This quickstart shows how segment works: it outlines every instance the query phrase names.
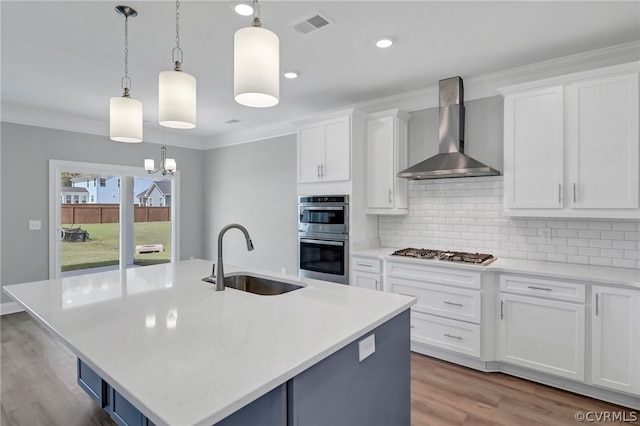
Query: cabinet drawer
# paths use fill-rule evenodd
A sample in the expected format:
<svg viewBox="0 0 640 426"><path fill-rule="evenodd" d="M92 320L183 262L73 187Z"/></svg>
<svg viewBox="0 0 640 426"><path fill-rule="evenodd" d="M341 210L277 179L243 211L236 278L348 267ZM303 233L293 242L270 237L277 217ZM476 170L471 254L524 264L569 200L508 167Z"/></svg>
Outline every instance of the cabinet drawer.
<svg viewBox="0 0 640 426"><path fill-rule="evenodd" d="M434 346L475 357L481 357L481 328L479 325L441 318L416 312L412 312L411 317L411 337L412 341Z"/></svg>
<svg viewBox="0 0 640 426"><path fill-rule="evenodd" d="M78 357L77 364L77 374L78 378L77 381L79 386L93 399L99 404L102 409L107 405L107 397L106 384L98 374L96 373L80 359Z"/></svg>
<svg viewBox="0 0 640 426"><path fill-rule="evenodd" d="M471 290L412 281L395 278L390 278L389 285L391 292L396 293L410 295L417 298L417 303L411 309L417 311L424 313L442 316L449 318L472 322L480 324L481 318L481 291Z"/></svg>
<svg viewBox="0 0 640 426"><path fill-rule="evenodd" d="M580 284L547 279L543 279L505 275L500 275L500 291L518 294L541 297L549 299L559 300L582 303L585 303L585 285Z"/></svg>
<svg viewBox="0 0 640 426"><path fill-rule="evenodd" d="M457 268L454 266L446 266L440 267L425 265L430 261L420 260L415 261L399 262L387 261L387 275L395 277L413 279L434 284L447 285L451 285L475 289L481 289L481 273Z"/></svg>
<svg viewBox="0 0 640 426"><path fill-rule="evenodd" d="M353 269L357 271L376 273L378 274L382 272L382 264L381 259L378 259L366 257L359 257L353 256Z"/></svg>

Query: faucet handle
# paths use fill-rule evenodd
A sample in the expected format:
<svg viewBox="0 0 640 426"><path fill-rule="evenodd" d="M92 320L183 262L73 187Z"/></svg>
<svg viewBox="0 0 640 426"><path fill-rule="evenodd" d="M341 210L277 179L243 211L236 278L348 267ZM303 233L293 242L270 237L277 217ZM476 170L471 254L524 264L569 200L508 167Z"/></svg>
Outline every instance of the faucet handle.
<svg viewBox="0 0 640 426"><path fill-rule="evenodd" d="M211 275L212 276L210 277L215 279L216 274L215 271L215 263L213 263Z"/></svg>

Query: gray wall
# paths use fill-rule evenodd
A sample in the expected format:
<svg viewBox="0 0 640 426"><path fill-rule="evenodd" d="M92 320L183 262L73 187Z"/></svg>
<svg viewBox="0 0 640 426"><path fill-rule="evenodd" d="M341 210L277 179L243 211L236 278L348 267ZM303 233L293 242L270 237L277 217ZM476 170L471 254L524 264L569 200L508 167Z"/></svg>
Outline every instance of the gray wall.
<svg viewBox="0 0 640 426"><path fill-rule="evenodd" d="M1 122L1 166L0 171L2 216L0 225L1 239L1 251L2 285L48 279L48 219L49 215L48 196L48 179L49 159L143 167L144 157L159 159L160 145L147 143L125 144L111 141L106 137ZM182 260L191 257L203 257L203 240L204 210L202 198L203 157L201 151L169 146L169 156L176 159L181 175L180 202L180 243ZM42 220L42 231L28 231L28 219ZM8 298L3 295L2 302L9 302Z"/></svg>
<svg viewBox="0 0 640 426"><path fill-rule="evenodd" d="M465 143L464 152L477 160L502 172L503 168L503 98L499 96L486 98L465 102L466 121L465 130ZM438 107L411 112L412 117L409 123L409 131L408 135L409 145L408 153L409 157L408 164L413 165L438 153L438 130L439 110Z"/></svg>
<svg viewBox="0 0 640 426"><path fill-rule="evenodd" d="M248 229L255 247L254 251L248 252L243 238L239 230L232 229L224 236L224 263L252 266L278 272L284 267L289 274L297 274L297 216L296 135L281 137L206 151L205 157L205 210L207 214L205 232L205 257L215 259L217 255L217 240L219 229L230 223L240 223Z"/></svg>

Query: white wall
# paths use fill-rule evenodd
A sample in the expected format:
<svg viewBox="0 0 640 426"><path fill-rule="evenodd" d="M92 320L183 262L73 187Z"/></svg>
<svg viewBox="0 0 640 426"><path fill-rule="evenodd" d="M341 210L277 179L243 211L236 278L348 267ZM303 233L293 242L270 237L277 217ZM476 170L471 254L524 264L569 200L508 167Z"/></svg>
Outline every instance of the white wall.
<svg viewBox="0 0 640 426"><path fill-rule="evenodd" d="M246 144L210 150L205 153L205 178L204 193L206 217L205 237L205 257L214 260L217 255L217 240L220 229L230 223L238 223L246 227L250 234L255 247L254 251L247 252L244 238L239 230L233 229L225 233L223 255L225 264L249 265L278 272L284 267L289 274L297 275L297 217L296 140L295 134Z"/></svg>
<svg viewBox="0 0 640 426"><path fill-rule="evenodd" d="M48 196L48 159L133 166L138 166L143 170L143 158L160 158L160 145L147 143L125 144L111 141L106 137L2 122L0 130L1 143L1 200L3 208L0 226L1 245L2 285L48 279L48 237L49 233L48 220L49 215ZM204 210L202 199L203 151L169 147L170 156L176 159L181 175L181 212L180 231L181 257L187 260L190 256L203 257L203 238L202 234ZM42 231L28 231L28 219L42 220ZM2 302L9 301L3 294Z"/></svg>

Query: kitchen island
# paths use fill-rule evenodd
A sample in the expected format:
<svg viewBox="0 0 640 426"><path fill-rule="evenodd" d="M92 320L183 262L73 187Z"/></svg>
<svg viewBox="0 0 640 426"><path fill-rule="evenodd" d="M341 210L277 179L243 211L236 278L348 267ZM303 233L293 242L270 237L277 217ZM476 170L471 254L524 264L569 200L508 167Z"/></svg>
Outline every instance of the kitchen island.
<svg viewBox="0 0 640 426"><path fill-rule="evenodd" d="M410 401L409 374L409 307L416 302L414 298L235 266L225 265L226 275L245 273L298 284L305 288L274 296L262 296L232 289L216 292L214 286L200 280L211 271L211 261L191 260L182 262L7 286L3 289L46 329L62 340L77 356L82 385L109 392L109 398L99 394L97 400L114 418L114 403L140 414L140 424L187 425L241 424L256 415L262 425L267 417L277 424L310 424L344 419L355 425L374 419L387 423L382 416L395 415L394 424L409 424ZM267 409L268 415L262 416L259 411Z"/></svg>

